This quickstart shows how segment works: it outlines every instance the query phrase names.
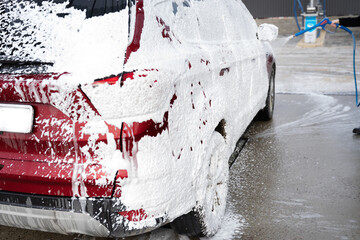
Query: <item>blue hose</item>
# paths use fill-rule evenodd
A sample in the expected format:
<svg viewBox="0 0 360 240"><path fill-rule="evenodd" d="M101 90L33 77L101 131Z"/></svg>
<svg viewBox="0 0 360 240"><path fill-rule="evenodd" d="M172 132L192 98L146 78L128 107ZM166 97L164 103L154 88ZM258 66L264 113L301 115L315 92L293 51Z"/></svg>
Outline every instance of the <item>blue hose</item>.
<svg viewBox="0 0 360 240"><path fill-rule="evenodd" d="M357 107L360 107L359 97L357 84L356 71L356 40L354 35L352 31L347 28L343 26L339 25L339 28L342 29L347 32L352 36L353 40L353 65L354 77L355 85L356 103Z"/></svg>
<svg viewBox="0 0 360 240"><path fill-rule="evenodd" d="M354 78L355 86L356 102L356 106L359 107L360 107L359 97L358 90L356 72L356 41L355 36L352 31L345 27L337 24L337 28L339 28L347 32L352 36L353 42L353 66ZM301 31L295 34L294 37L297 37L307 32L317 28L320 27L326 31L325 26L332 23L328 18L324 18L321 22L312 27Z"/></svg>
<svg viewBox="0 0 360 240"><path fill-rule="evenodd" d="M299 30L301 30L301 28L298 21L297 12L297 3L299 6L302 14L303 12L304 14L304 10L302 5L300 1L301 0L294 0L294 14L295 20Z"/></svg>
<svg viewBox="0 0 360 240"><path fill-rule="evenodd" d="M305 12L302 5L300 0L297 0L297 2L299 5L301 12L302 13L304 13Z"/></svg>

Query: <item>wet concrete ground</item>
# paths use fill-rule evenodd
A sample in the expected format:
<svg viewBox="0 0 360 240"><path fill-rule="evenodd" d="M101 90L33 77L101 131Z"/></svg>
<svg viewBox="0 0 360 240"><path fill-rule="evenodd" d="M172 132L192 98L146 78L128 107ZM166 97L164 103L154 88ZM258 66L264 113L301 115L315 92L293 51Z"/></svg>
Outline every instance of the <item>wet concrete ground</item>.
<svg viewBox="0 0 360 240"><path fill-rule="evenodd" d="M272 122L253 122L245 135L249 140L236 160L230 171L230 185L227 211L222 228L212 240L223 239L315 239L319 240L338 239L360 239L360 136L352 135L352 128L360 126L360 109L355 107L351 60L351 39L344 33L327 37L324 47L315 49L296 49L296 38L283 47L276 49L278 67L277 80L276 111ZM69 240L75 237L4 227L0 226L0 239L40 239ZM189 238L182 236L177 236L171 229L163 228L152 233L130 239L179 239L184 240ZM280 26L281 37L295 32L293 20L289 19L259 20L265 22L272 22ZM354 32L359 37L360 28Z"/></svg>
<svg viewBox="0 0 360 240"><path fill-rule="evenodd" d="M241 232L232 239L360 239L360 136L356 136L351 133L352 127L360 125L360 111L353 106L353 96L295 95L277 95L276 113L272 122L268 123L257 122L253 123L246 134L250 139L231 170L230 202L236 212L247 221Z"/></svg>

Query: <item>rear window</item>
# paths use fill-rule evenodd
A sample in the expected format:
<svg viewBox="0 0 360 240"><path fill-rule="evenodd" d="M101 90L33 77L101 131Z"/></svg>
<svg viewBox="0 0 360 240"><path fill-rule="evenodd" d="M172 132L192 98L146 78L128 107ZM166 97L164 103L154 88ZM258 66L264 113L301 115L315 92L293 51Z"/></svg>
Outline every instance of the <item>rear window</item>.
<svg viewBox="0 0 360 240"><path fill-rule="evenodd" d="M51 2L57 4L61 4L66 3L66 8L74 8L80 10L86 10L86 17L88 18L105 15L105 14L119 11L125 9L127 5L127 0L10 0L12 1L6 0L2 0L3 10L8 11L11 9L11 5L14 5L8 3L19 3L23 2L36 3L39 7L45 3ZM67 15L59 13L59 17Z"/></svg>
<svg viewBox="0 0 360 240"><path fill-rule="evenodd" d="M127 2L126 0L91 0L87 1L81 0L71 0L69 3L68 7L73 7L77 9L86 10L86 16L89 18L95 16L101 16L105 14L119 11L125 9Z"/></svg>
<svg viewBox="0 0 360 240"><path fill-rule="evenodd" d="M13 73L16 74L37 74L48 73L50 68L53 66L53 63L42 62L32 61L28 61L20 59L13 57L0 56L0 73L5 74Z"/></svg>
<svg viewBox="0 0 360 240"><path fill-rule="evenodd" d="M128 34L128 8L129 0L0 0L0 21L1 25L0 40L0 73L73 72L91 75L96 79L119 72L113 68L122 67L124 53L126 49Z"/></svg>

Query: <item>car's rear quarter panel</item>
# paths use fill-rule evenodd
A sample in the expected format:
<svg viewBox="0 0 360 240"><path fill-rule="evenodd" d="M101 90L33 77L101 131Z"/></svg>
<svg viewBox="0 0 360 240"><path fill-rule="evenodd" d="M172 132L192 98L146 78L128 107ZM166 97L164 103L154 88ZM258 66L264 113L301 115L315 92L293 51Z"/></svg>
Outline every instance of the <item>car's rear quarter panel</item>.
<svg viewBox="0 0 360 240"><path fill-rule="evenodd" d="M0 190L37 194L61 196L73 196L77 194L84 196L111 196L113 185L114 176L111 176L106 187L102 186L97 186L95 180L107 176L101 169L101 164L93 151L85 155L81 149L90 144L89 135L84 133L84 128L91 117L96 118L97 112L92 108L91 104L78 87L69 88L64 91L56 83L54 76L47 75L39 77L35 76L30 77L12 76L1 76L0 85L2 92L0 102L6 103L30 105L35 109L34 124L32 132L27 134L4 132L0 133L0 159L4 166L0 174ZM83 180L88 192L79 192L73 184ZM107 134L98 136L95 144L107 143ZM83 168L84 176L75 172ZM77 165L84 166L80 168L73 168Z"/></svg>
<svg viewBox="0 0 360 240"><path fill-rule="evenodd" d="M203 186L202 179L207 170L205 166L208 158L208 145L213 132L222 119L226 120L226 139L229 156L237 140L245 130L256 114L265 104L268 82L266 70L266 59L260 42L256 38L256 31L253 20L250 24L253 34L251 38L253 42L246 40L247 45L240 42L236 44L221 44L203 41L199 32L197 23L191 26L191 40L183 38L185 34L176 32L180 29L176 24L177 16L182 16L180 11L187 11L186 7L178 2L176 15L174 11L172 1L144 1L145 22L142 27L142 33L139 49L130 56L125 66L126 72L135 69L158 69L158 81L167 81L170 86L168 95L174 97L169 101L164 103L164 107L154 114L153 118L160 122L166 112L168 113L168 129L155 137L146 136L137 143L137 168L132 170L129 176L134 182L124 182L122 189L122 202L131 209L143 206L149 215L165 211L171 220L189 211L196 205L196 201L203 197ZM204 2L193 2L190 7L199 6ZM189 9L195 12L188 14L198 14L196 9ZM131 126L132 121L126 123ZM143 202L142 199L151 199Z"/></svg>

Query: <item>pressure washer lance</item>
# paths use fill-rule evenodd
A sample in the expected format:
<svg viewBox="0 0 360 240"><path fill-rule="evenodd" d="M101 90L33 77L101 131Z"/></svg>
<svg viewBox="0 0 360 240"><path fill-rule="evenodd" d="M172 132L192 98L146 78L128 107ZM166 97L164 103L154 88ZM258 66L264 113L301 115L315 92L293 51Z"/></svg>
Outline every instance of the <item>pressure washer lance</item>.
<svg viewBox="0 0 360 240"><path fill-rule="evenodd" d="M355 63L356 57L356 40L354 35L352 31L345 27L340 25L336 24L336 30L333 32L329 31L326 29L325 28L327 24L331 25L332 23L328 18L324 18L322 21L312 27L308 28L297 33L290 38L292 38L300 36L309 31L315 30L315 29L320 27L327 32L331 33L335 33L338 28L339 28L347 32L352 36L353 40L353 66L354 78L355 86L356 102L356 106L359 107L360 107L359 97L357 85L356 70L356 61Z"/></svg>

